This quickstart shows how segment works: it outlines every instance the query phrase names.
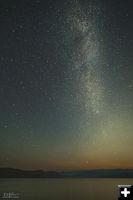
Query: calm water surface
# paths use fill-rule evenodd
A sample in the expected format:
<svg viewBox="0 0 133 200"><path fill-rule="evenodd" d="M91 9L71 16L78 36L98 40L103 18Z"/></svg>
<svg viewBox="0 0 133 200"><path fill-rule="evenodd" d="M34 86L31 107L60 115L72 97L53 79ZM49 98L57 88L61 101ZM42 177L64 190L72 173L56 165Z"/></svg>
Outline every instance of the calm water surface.
<svg viewBox="0 0 133 200"><path fill-rule="evenodd" d="M7 193L12 192L19 194L19 199L28 200L100 200L117 200L118 192L117 185L122 184L133 184L133 179L89 179L85 178L87 179L0 179L0 197L1 197L3 193ZM14 199L12 198L7 198L10 199Z"/></svg>

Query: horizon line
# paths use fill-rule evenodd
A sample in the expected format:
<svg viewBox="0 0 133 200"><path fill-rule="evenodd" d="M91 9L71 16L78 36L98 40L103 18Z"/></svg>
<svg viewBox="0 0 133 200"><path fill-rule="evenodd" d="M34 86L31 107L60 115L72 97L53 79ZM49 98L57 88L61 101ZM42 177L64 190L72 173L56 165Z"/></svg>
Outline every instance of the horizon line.
<svg viewBox="0 0 133 200"><path fill-rule="evenodd" d="M69 170L71 169L67 170L51 170L37 169L24 169L20 168L8 167L0 167L0 169L10 169L14 170L29 171L39 171L46 172L50 172L54 171L55 172L67 172L71 171L69 172L84 171L91 171L106 170L133 170L133 166L132 168L96 168L92 169L94 168L86 169L73 169Z"/></svg>

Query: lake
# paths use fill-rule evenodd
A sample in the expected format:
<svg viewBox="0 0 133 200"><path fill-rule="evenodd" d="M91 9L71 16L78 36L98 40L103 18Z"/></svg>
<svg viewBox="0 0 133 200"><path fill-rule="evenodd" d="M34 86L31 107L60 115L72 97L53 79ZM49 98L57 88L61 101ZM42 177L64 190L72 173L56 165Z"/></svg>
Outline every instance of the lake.
<svg viewBox="0 0 133 200"><path fill-rule="evenodd" d="M11 193L13 192L13 193L17 195L15 196L20 198L17 199L28 200L100 200L117 200L118 194L118 190L117 185L133 184L133 179L88 179L90 178L82 179L75 178L75 179L67 178L69 179L0 179L0 197L6 193L5 195L9 195L7 199L14 199Z"/></svg>

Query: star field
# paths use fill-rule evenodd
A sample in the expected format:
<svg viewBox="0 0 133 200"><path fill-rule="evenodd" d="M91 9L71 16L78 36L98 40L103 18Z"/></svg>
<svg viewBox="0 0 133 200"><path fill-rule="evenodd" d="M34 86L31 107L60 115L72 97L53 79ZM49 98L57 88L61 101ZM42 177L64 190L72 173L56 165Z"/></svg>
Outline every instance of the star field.
<svg viewBox="0 0 133 200"><path fill-rule="evenodd" d="M133 17L131 1L116 0L107 3L105 0L85 1L76 0L66 1L54 1L30 0L18 2L17 0L10 1L6 0L1 0L0 5L0 24L1 28L0 37L0 145L0 166L29 169L43 169L52 170L100 168L133 168L133 162L132 153L133 128L132 124L133 118L133 58L132 54L133 50L133 26L132 21Z"/></svg>

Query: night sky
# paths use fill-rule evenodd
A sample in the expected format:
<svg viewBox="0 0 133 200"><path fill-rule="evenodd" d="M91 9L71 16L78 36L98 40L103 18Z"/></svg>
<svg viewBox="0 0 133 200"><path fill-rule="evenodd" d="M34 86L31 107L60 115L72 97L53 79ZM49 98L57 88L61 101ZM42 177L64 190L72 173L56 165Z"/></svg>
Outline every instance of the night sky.
<svg viewBox="0 0 133 200"><path fill-rule="evenodd" d="M133 58L133 4L131 0L116 0L112 1L100 0L51 0L47 1L43 0L1 0L0 3L0 167L10 167L24 169L65 170L99 168L133 168Z"/></svg>

